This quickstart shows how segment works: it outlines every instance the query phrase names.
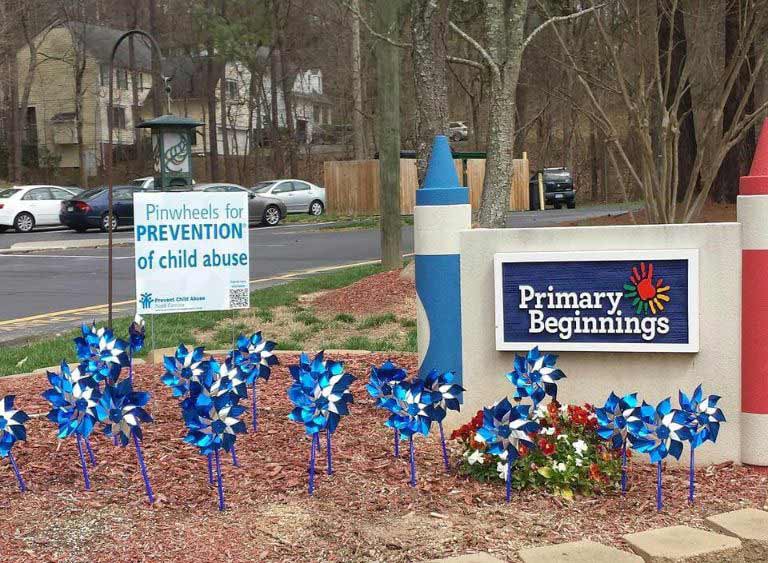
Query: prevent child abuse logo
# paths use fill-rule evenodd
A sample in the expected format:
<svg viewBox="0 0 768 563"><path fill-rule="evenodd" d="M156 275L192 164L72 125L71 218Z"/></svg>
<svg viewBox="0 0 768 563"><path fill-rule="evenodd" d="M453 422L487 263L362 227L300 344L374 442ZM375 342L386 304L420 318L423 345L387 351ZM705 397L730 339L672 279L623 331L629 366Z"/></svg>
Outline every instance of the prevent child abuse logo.
<svg viewBox="0 0 768 563"><path fill-rule="evenodd" d="M617 351L691 351L697 347L697 305L691 306L698 297L695 290L698 268L698 255L693 251L658 251L654 252L535 253L501 254L496 256L496 320L497 350L523 349L537 345L552 350Z"/></svg>

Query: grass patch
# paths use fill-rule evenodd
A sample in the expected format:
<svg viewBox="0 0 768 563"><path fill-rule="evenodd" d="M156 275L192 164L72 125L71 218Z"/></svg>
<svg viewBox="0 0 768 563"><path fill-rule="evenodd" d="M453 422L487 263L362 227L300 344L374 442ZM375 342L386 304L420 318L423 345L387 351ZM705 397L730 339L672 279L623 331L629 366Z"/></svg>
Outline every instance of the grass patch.
<svg viewBox="0 0 768 563"><path fill-rule="evenodd" d="M183 342L212 348L217 345L227 347L231 341L231 322L232 314L229 310L208 312L159 315L154 319L147 317L147 348L137 357L142 357L152 346L153 339L155 348L174 347ZM255 314L260 318L272 317L271 309L280 306L296 306L301 295L340 288L351 284L358 280L382 271L379 264L345 268L254 291L251 295L252 308L247 314ZM72 362L76 360L72 339L80 334L78 329L68 332L23 344L8 346L0 346L0 376L30 371L45 367L57 365L63 360ZM132 319L128 317L115 320L114 327L117 335L127 338L127 329ZM280 349L301 349L300 343L289 340L280 341ZM201 340L197 335L209 332L213 335ZM154 323L154 339L151 330Z"/></svg>
<svg viewBox="0 0 768 563"><path fill-rule="evenodd" d="M336 315L333 319L334 321L339 322L346 324L351 324L355 322L355 317L349 314L345 313L341 313Z"/></svg>
<svg viewBox="0 0 768 563"><path fill-rule="evenodd" d="M400 325L404 328L415 328L417 324L415 319L411 319L405 318L400 320Z"/></svg>
<svg viewBox="0 0 768 563"><path fill-rule="evenodd" d="M348 338L342 343L341 348L352 350L388 351L398 350L398 344L388 339L369 339L368 337L360 335L356 335Z"/></svg>
<svg viewBox="0 0 768 563"><path fill-rule="evenodd" d="M380 223L380 216L363 216L339 220L336 224L330 225L322 225L317 228L323 231L335 231L358 230L378 228ZM413 215L404 215L400 217L403 225L413 225Z"/></svg>
<svg viewBox="0 0 768 563"><path fill-rule="evenodd" d="M390 313L385 313L387 314L376 315L368 317L361 322L358 326L358 329L363 330L374 328L381 326L388 323L392 323L396 322L396 318L394 314Z"/></svg>
<svg viewBox="0 0 768 563"><path fill-rule="evenodd" d="M310 311L302 311L293 316L293 321L300 322L308 326L321 325L322 321Z"/></svg>

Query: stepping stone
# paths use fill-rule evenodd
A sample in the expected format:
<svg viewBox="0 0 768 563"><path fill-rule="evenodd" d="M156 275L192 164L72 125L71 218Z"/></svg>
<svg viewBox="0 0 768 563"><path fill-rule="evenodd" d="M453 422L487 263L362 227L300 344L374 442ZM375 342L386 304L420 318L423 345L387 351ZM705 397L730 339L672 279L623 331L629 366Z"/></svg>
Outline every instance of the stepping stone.
<svg viewBox="0 0 768 563"><path fill-rule="evenodd" d="M519 550L518 555L524 563L642 563L642 558L631 553L590 541L580 541Z"/></svg>
<svg viewBox="0 0 768 563"><path fill-rule="evenodd" d="M496 558L485 552L478 552L480 553L475 553L456 556L432 560L426 563L504 563L503 561Z"/></svg>
<svg viewBox="0 0 768 563"><path fill-rule="evenodd" d="M739 538L742 542L745 561L752 562L768 561L768 512L752 508L748 508L707 517L705 521L707 525L715 531Z"/></svg>
<svg viewBox="0 0 768 563"><path fill-rule="evenodd" d="M723 562L736 563L744 562L741 540L733 537L685 526L674 526L626 535L622 538L648 563L719 563Z"/></svg>

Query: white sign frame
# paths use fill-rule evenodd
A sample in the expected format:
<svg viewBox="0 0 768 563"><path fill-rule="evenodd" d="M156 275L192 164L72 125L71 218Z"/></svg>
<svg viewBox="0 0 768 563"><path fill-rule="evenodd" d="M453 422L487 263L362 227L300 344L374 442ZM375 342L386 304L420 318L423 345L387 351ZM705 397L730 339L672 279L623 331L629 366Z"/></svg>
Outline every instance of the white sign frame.
<svg viewBox="0 0 768 563"><path fill-rule="evenodd" d="M536 346L543 351L616 352L651 352L674 353L694 353L699 351L699 249L651 249L646 250L547 252L527 252L495 253L494 259L495 333L496 351L526 351ZM532 341L508 342L504 340L502 270L502 264L513 262L554 262L617 261L634 260L638 261L671 260L688 260L688 343L683 344L669 343L589 343L563 342L538 342Z"/></svg>

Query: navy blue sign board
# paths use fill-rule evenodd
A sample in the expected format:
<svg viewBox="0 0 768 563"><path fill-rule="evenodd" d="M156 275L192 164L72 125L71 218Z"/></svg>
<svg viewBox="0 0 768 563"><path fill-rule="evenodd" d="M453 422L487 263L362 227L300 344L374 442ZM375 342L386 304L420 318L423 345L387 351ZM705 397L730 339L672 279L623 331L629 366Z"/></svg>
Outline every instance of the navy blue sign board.
<svg viewBox="0 0 768 563"><path fill-rule="evenodd" d="M651 250L633 251L503 253L495 255L496 327L496 350L526 350L535 346L548 351L698 352L699 348L698 336L698 250Z"/></svg>

